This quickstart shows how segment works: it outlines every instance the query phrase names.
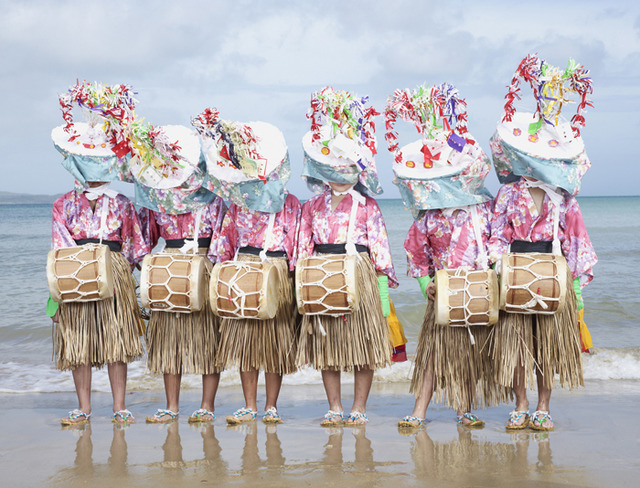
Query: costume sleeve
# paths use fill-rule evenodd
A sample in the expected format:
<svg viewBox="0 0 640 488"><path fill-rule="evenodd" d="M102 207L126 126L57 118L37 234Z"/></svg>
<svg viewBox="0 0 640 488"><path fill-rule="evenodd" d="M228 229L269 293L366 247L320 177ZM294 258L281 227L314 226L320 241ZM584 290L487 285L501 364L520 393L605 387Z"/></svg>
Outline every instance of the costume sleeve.
<svg viewBox="0 0 640 488"><path fill-rule="evenodd" d="M433 262L430 250L429 240L426 232L427 214L425 213L419 220L414 222L410 228L404 243L407 259L407 275L416 278L418 277L431 276L434 271Z"/></svg>
<svg viewBox="0 0 640 488"><path fill-rule="evenodd" d="M64 207L64 197L61 197L54 202L52 212L52 248L55 249L75 246L76 244L69 231L66 225L66 217Z"/></svg>
<svg viewBox="0 0 640 488"><path fill-rule="evenodd" d="M586 229L578 202L572 196L568 195L565 200L566 210L561 214L560 223L560 228L565 237L562 240L562 250L572 274L573 279L579 278L582 288L593 279L593 273L592 268L597 263L597 258Z"/></svg>
<svg viewBox="0 0 640 488"><path fill-rule="evenodd" d="M301 205L298 199L292 195L289 195L286 200L284 209L285 227L284 245L289 261L290 271L293 271L297 262L297 258L298 252L297 247L301 216Z"/></svg>
<svg viewBox="0 0 640 488"><path fill-rule="evenodd" d="M393 265L386 228L382 214L378 205L373 199L367 199L367 220L366 224L370 255L376 272L384 274L389 278L389 287L393 288L397 288L399 284Z"/></svg>
<svg viewBox="0 0 640 488"><path fill-rule="evenodd" d="M510 200L510 195L505 186L500 188L496 198L492 217L491 218L491 235L487 245L490 264L496 263L501 257L503 253L507 252L513 236L513 230L511 224L508 220L508 211Z"/></svg>
<svg viewBox="0 0 640 488"><path fill-rule="evenodd" d="M312 256L314 251L313 228L312 224L313 216L311 205L307 202L302 205L298 236L297 253L297 260L299 260Z"/></svg>
<svg viewBox="0 0 640 488"><path fill-rule="evenodd" d="M207 256L215 264L219 259L217 251L221 233L222 226L227 212L227 207L224 201L220 197L216 197L216 199L210 204L211 220L210 224L212 229L211 241Z"/></svg>
<svg viewBox="0 0 640 488"><path fill-rule="evenodd" d="M238 239L238 233L236 225L237 213L238 207L234 204L232 204L224 217L220 230L219 236L217 240L217 262L222 262L231 260L234 258L236 251Z"/></svg>
<svg viewBox="0 0 640 488"><path fill-rule="evenodd" d="M122 212L121 243L122 247L121 251L124 256L132 267L143 259L144 256L150 252L150 247L144 238L136 211L134 205L128 201L124 203L117 202L122 206Z"/></svg>

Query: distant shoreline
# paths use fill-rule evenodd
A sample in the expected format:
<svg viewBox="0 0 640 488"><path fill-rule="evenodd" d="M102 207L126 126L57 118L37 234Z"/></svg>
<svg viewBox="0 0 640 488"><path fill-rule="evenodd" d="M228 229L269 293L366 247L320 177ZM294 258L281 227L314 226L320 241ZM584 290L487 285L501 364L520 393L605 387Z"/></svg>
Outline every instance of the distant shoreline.
<svg viewBox="0 0 640 488"><path fill-rule="evenodd" d="M40 205L51 204L63 194L51 195L34 194L22 193L17 193L0 191L0 205ZM602 195L600 196L579 196L580 199L587 198L628 198L639 197L640 195ZM378 197L377 200L402 200L399 198L390 198Z"/></svg>

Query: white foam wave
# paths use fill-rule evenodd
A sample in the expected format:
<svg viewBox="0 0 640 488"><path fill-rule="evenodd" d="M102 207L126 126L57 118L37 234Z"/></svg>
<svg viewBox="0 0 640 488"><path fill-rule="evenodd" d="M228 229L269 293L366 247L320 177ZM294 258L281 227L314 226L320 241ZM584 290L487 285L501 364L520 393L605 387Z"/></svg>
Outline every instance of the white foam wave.
<svg viewBox="0 0 640 488"><path fill-rule="evenodd" d="M0 362L0 393L59 392L75 392L72 376L70 372L61 372L55 369L52 364L32 364L13 362ZM595 348L592 353L583 355L584 363L584 376L586 380L636 380L640 379L640 348ZM128 373L128 391L163 391L162 375L153 375L148 372L142 360L129 364ZM413 362L407 360L376 371L373 380L378 383L396 383L409 382ZM293 374L285 376L282 384L291 386L304 385L322 385L321 373L306 366ZM109 392L110 388L106 368L99 370L93 370L92 389L99 392ZM237 369L222 371L220 387L240 386L240 379ZM200 375L183 375L181 386L185 389L199 389L201 385ZM353 384L353 374L345 373L342 380L344 384ZM260 373L259 384L264 384L264 375Z"/></svg>

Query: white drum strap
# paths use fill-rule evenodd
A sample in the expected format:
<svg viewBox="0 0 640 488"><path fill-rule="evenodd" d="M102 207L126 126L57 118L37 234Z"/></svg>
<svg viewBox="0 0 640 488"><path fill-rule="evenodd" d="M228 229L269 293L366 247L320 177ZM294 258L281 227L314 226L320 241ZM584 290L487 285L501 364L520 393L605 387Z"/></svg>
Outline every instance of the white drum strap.
<svg viewBox="0 0 640 488"><path fill-rule="evenodd" d="M203 210L204 212L204 207L200 207L195 213L195 218L193 235L193 239L185 240L185 244L180 248L180 252L184 254L191 252L195 255L198 251L198 247L199 233L202 216Z"/></svg>
<svg viewBox="0 0 640 488"><path fill-rule="evenodd" d="M100 245L105 237L106 227L106 222L109 209L109 197L105 194L102 201L101 216L101 220L99 232L100 238Z"/></svg>
<svg viewBox="0 0 640 488"><path fill-rule="evenodd" d="M481 233L480 216L479 218L478 212L477 205L472 205L470 210L472 218L472 224L475 237L478 249L478 255L476 259L476 263L481 269L486 270L488 267L488 257L485 245L484 244Z"/></svg>
<svg viewBox="0 0 640 488"><path fill-rule="evenodd" d="M259 255L262 262L267 261L268 257L267 256L267 252L272 243L273 239L273 230L275 222L275 218L276 214L274 213L270 213L267 228L263 237L262 250Z"/></svg>
<svg viewBox="0 0 640 488"><path fill-rule="evenodd" d="M347 234L347 241L345 247L347 255L354 255L360 257L356 249L354 234L355 229L358 205L360 204L365 205L366 200L363 195L351 187L348 191L339 193L340 192L335 192L336 195L341 195L347 193L351 195L352 199L352 203Z"/></svg>
<svg viewBox="0 0 640 488"><path fill-rule="evenodd" d="M559 227L559 221L560 207L563 201L563 196L556 191L556 187L540 181L530 181L525 178L525 183L528 188L532 187L539 188L545 192L553 205L553 234L552 251L554 255L562 255L560 242L558 237Z"/></svg>

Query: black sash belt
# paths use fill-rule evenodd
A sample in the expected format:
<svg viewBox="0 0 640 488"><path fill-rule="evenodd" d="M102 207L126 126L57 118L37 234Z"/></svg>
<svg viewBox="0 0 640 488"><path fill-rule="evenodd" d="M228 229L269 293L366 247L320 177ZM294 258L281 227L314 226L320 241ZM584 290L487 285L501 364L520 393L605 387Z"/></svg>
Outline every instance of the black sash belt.
<svg viewBox="0 0 640 488"><path fill-rule="evenodd" d="M346 254L346 244L315 244L315 251L320 254ZM355 247L358 253L364 252L369 253L369 250L367 246L356 244Z"/></svg>
<svg viewBox="0 0 640 488"><path fill-rule="evenodd" d="M107 245L111 251L116 252L121 252L121 242L117 241L109 240L102 240L102 244ZM84 239L79 239L75 240L76 244L80 245L80 246L85 244L94 243L99 244L101 239L91 238L86 238Z"/></svg>
<svg viewBox="0 0 640 488"><path fill-rule="evenodd" d="M165 240L166 242L166 248L182 248L186 242L192 239L186 239L182 238L180 239L169 239ZM211 237L204 237L198 239L198 248L209 248L211 243Z"/></svg>
<svg viewBox="0 0 640 488"><path fill-rule="evenodd" d="M553 251L552 241L544 241L532 242L516 240L511 243L510 248L510 252L515 253L526 253L530 252L543 253L552 253Z"/></svg>
<svg viewBox="0 0 640 488"><path fill-rule="evenodd" d="M263 249L258 247L248 246L239 248L238 252L244 254L249 254L259 256ZM287 255L285 251L267 251L266 254L268 257L272 257L287 258Z"/></svg>

